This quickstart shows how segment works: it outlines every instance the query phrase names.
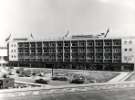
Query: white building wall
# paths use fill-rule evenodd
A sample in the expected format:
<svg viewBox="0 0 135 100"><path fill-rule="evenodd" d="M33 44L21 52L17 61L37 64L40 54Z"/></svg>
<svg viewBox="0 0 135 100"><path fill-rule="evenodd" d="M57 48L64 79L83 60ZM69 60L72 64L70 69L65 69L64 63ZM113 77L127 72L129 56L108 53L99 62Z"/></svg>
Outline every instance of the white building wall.
<svg viewBox="0 0 135 100"><path fill-rule="evenodd" d="M135 61L135 38L122 38L122 63L134 63Z"/></svg>
<svg viewBox="0 0 135 100"><path fill-rule="evenodd" d="M9 42L9 61L18 61L18 46L16 41L12 41L14 42Z"/></svg>

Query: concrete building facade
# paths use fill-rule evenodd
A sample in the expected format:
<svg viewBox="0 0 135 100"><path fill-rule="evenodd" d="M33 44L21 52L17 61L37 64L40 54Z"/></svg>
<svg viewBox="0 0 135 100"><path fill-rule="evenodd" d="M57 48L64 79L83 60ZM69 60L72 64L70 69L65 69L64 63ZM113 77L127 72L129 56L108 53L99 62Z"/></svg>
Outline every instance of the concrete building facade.
<svg viewBox="0 0 135 100"><path fill-rule="evenodd" d="M134 37L120 38L99 38L75 37L71 37L71 38L52 40L47 40L41 41L43 40L38 41L34 40L27 40L17 41L13 40L8 43L8 47L9 65L12 66L35 67L44 68L57 68L76 69L97 70L115 70L119 71L124 70L134 70L135 54L135 39Z"/></svg>

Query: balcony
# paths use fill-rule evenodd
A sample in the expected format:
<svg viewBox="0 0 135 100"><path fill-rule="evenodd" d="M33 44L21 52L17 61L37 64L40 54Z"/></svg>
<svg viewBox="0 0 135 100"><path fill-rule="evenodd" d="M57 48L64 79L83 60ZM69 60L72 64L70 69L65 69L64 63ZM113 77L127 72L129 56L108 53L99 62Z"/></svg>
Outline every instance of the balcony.
<svg viewBox="0 0 135 100"><path fill-rule="evenodd" d="M121 63L121 60L115 60L114 58L113 63Z"/></svg>
<svg viewBox="0 0 135 100"><path fill-rule="evenodd" d="M41 56L42 54L42 52L37 52L36 54L37 56Z"/></svg>
<svg viewBox="0 0 135 100"><path fill-rule="evenodd" d="M56 47L56 43L54 42L49 42L49 47L54 48Z"/></svg>
<svg viewBox="0 0 135 100"><path fill-rule="evenodd" d="M70 41L64 41L64 46L66 47L70 47Z"/></svg>
<svg viewBox="0 0 135 100"><path fill-rule="evenodd" d="M103 58L105 59L103 60L112 60L112 56L108 56Z"/></svg>
<svg viewBox="0 0 135 100"><path fill-rule="evenodd" d="M66 62L70 62L70 58L65 58L64 61Z"/></svg>
<svg viewBox="0 0 135 100"><path fill-rule="evenodd" d="M94 45L94 41L92 40L88 40L87 43L87 47L93 47Z"/></svg>
<svg viewBox="0 0 135 100"><path fill-rule="evenodd" d="M86 47L86 41L79 41L78 43L78 47Z"/></svg>
<svg viewBox="0 0 135 100"><path fill-rule="evenodd" d="M74 62L78 62L78 59L76 58L72 58L71 61Z"/></svg>
<svg viewBox="0 0 135 100"><path fill-rule="evenodd" d="M71 46L74 47L78 47L78 41L71 41Z"/></svg>
<svg viewBox="0 0 135 100"><path fill-rule="evenodd" d="M71 53L78 53L78 49L71 49Z"/></svg>
<svg viewBox="0 0 135 100"><path fill-rule="evenodd" d="M108 59L104 60L104 63L112 63L112 60L106 60Z"/></svg>
<svg viewBox="0 0 135 100"><path fill-rule="evenodd" d="M112 46L121 46L121 40L113 40L112 44L114 45Z"/></svg>
<svg viewBox="0 0 135 100"><path fill-rule="evenodd" d="M84 49L78 49L78 53L84 53L85 55L86 51L85 49Z"/></svg>
<svg viewBox="0 0 135 100"><path fill-rule="evenodd" d="M25 52L24 54L25 56L29 56L29 52Z"/></svg>
<svg viewBox="0 0 135 100"><path fill-rule="evenodd" d="M29 48L29 43L24 43L23 46L24 44L24 48Z"/></svg>
<svg viewBox="0 0 135 100"><path fill-rule="evenodd" d="M57 50L57 53L63 53L63 50Z"/></svg>
<svg viewBox="0 0 135 100"><path fill-rule="evenodd" d="M103 63L103 60L101 59L96 59L95 62L98 63Z"/></svg>
<svg viewBox="0 0 135 100"><path fill-rule="evenodd" d="M96 55L95 58L96 62L98 60L103 61L103 56L101 55Z"/></svg>
<svg viewBox="0 0 135 100"><path fill-rule="evenodd" d="M43 47L46 47L44 48L49 47L49 42L43 42Z"/></svg>
<svg viewBox="0 0 135 100"><path fill-rule="evenodd" d="M121 53L121 49L119 48L113 48L112 52L115 53Z"/></svg>
<svg viewBox="0 0 135 100"><path fill-rule="evenodd" d="M78 61L82 62L83 60L83 62L86 61L86 56L81 55L81 57L79 54L78 59Z"/></svg>
<svg viewBox="0 0 135 100"><path fill-rule="evenodd" d="M110 48L104 48L104 53L112 53L112 49Z"/></svg>
<svg viewBox="0 0 135 100"><path fill-rule="evenodd" d="M35 52L32 52L28 55L33 56L37 55L36 54Z"/></svg>
<svg viewBox="0 0 135 100"><path fill-rule="evenodd" d="M63 41L58 41L57 43L57 47L63 47Z"/></svg>
<svg viewBox="0 0 135 100"><path fill-rule="evenodd" d="M58 63L59 62L63 62L63 58L57 58Z"/></svg>
<svg viewBox="0 0 135 100"><path fill-rule="evenodd" d="M23 48L24 44L23 46L23 43L18 43L18 47L21 48Z"/></svg>
<svg viewBox="0 0 135 100"><path fill-rule="evenodd" d="M55 49L50 48L49 50L48 48L49 53L56 53L56 49L54 48Z"/></svg>
<svg viewBox="0 0 135 100"><path fill-rule="evenodd" d="M86 61L90 63L94 63L94 60L92 59L86 59Z"/></svg>
<svg viewBox="0 0 135 100"><path fill-rule="evenodd" d="M103 40L96 40L95 42L95 46L98 47L103 47Z"/></svg>
<svg viewBox="0 0 135 100"><path fill-rule="evenodd" d="M65 48L64 53L70 53L70 49L66 49Z"/></svg>
<svg viewBox="0 0 135 100"><path fill-rule="evenodd" d="M19 56L23 56L25 54L23 52L19 52L18 54Z"/></svg>
<svg viewBox="0 0 135 100"><path fill-rule="evenodd" d="M103 53L103 49L97 49L96 48L95 53Z"/></svg>
<svg viewBox="0 0 135 100"><path fill-rule="evenodd" d="M105 47L109 47L112 46L112 40L104 40L104 45Z"/></svg>

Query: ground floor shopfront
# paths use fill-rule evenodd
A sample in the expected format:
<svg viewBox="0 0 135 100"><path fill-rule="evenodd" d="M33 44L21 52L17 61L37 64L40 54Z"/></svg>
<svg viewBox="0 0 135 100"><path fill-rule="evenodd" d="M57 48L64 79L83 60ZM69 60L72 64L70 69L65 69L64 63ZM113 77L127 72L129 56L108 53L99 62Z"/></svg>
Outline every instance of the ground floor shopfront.
<svg viewBox="0 0 135 100"><path fill-rule="evenodd" d="M47 68L62 69L68 69L83 70L99 70L104 71L102 70L106 71L104 70L109 71L133 71L134 69L134 64L132 63L128 64L130 63L96 63L80 62L47 62L49 63L45 62L47 63L43 62L28 62L22 61L20 62L9 62L9 64L7 65L14 67L22 67L37 68Z"/></svg>

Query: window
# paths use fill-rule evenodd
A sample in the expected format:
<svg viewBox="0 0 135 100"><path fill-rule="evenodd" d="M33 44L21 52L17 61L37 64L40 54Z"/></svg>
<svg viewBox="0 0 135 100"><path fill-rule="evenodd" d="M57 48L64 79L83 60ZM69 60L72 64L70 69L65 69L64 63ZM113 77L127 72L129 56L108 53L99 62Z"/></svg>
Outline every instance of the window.
<svg viewBox="0 0 135 100"><path fill-rule="evenodd" d="M124 44L127 44L127 41L124 41Z"/></svg>
<svg viewBox="0 0 135 100"><path fill-rule="evenodd" d="M129 51L132 51L132 48L129 48Z"/></svg>
<svg viewBox="0 0 135 100"><path fill-rule="evenodd" d="M124 56L124 60L127 60L127 56Z"/></svg>
<svg viewBox="0 0 135 100"><path fill-rule="evenodd" d="M127 51L127 48L125 48L124 51Z"/></svg>
<svg viewBox="0 0 135 100"><path fill-rule="evenodd" d="M129 44L132 44L132 41L130 39Z"/></svg>
<svg viewBox="0 0 135 100"><path fill-rule="evenodd" d="M13 49L10 51L13 52Z"/></svg>

